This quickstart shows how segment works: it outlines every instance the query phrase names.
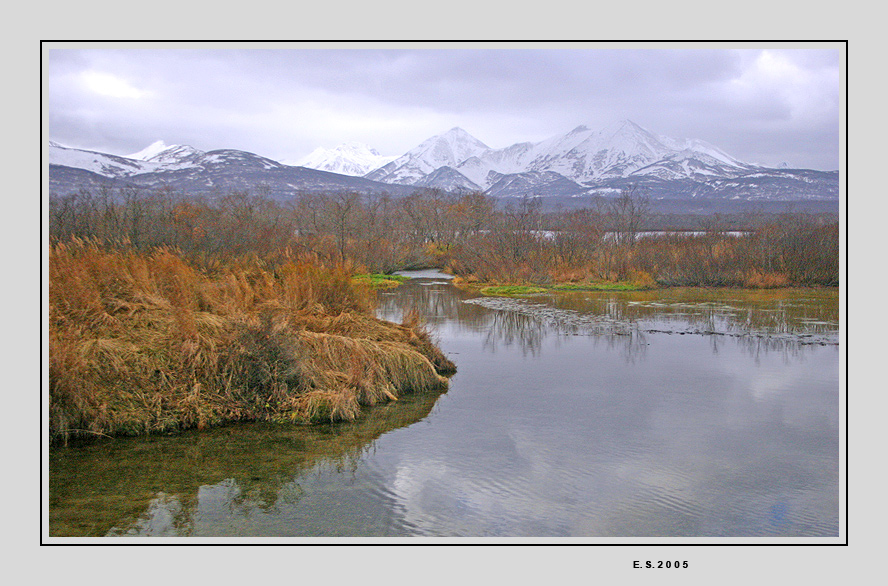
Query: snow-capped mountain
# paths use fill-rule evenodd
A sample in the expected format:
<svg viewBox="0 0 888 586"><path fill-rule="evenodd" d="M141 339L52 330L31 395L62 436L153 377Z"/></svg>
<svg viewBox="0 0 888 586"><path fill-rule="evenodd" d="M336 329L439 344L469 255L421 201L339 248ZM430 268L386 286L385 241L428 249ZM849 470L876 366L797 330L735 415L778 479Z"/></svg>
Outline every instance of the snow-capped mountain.
<svg viewBox="0 0 888 586"><path fill-rule="evenodd" d="M155 166L147 162L94 151L84 150L66 147L56 142L50 141L48 151L48 160L51 165L58 165L85 170L107 177L118 178L153 170Z"/></svg>
<svg viewBox="0 0 888 586"><path fill-rule="evenodd" d="M643 168L682 153L682 158L689 159L699 154L701 159L715 161L722 171L732 168L736 173L750 169L717 149L700 140L679 140L653 134L629 120L624 120L595 132L581 125L566 135L545 141L537 146L539 154L530 164L532 170L557 172L579 183L586 184L605 179L629 176ZM683 176L690 177L690 171Z"/></svg>
<svg viewBox="0 0 888 586"><path fill-rule="evenodd" d="M322 147L316 149L306 157L294 164L298 166L352 176L363 176L372 171L387 164L397 158L397 156L381 156L378 151L362 143L356 142L347 142L330 149Z"/></svg>
<svg viewBox="0 0 888 586"><path fill-rule="evenodd" d="M489 147L459 127L455 127L444 133L431 137L413 149L389 163L365 175L367 179L389 183L411 185L443 166L455 167L462 161L490 150Z"/></svg>
<svg viewBox="0 0 888 586"><path fill-rule="evenodd" d="M151 155L146 161L157 164L164 169L170 170L178 168L185 168L199 165L207 153L186 145L171 145L164 148Z"/></svg>
<svg viewBox="0 0 888 586"><path fill-rule="evenodd" d="M646 175L655 173L655 169L649 167L663 160L661 173L665 179L691 178L696 175L723 175L744 172L753 167L740 162L711 145L699 140L679 140L653 134L629 120L624 120L597 131L581 125L568 132L537 143L520 143L501 149L492 149L462 162L455 168L473 181L488 189L499 178L499 174L511 174L532 171L541 173L554 172L580 184L590 186L598 181L628 176L647 168Z"/></svg>
<svg viewBox="0 0 888 586"><path fill-rule="evenodd" d="M284 164L246 151L223 149L204 152L185 145L166 145L161 140L136 153L139 159L65 147L50 140L48 152L50 194L65 195L77 191L82 187L89 189L130 187L151 189L165 187L185 193L215 196L233 191L263 193L272 198L288 199L305 192L355 191L365 193L387 193L400 196L412 193L414 188L374 182L363 178Z"/></svg>
<svg viewBox="0 0 888 586"><path fill-rule="evenodd" d="M592 195L610 196L630 186L640 187L654 199L690 200L835 201L839 195L839 172L765 167L739 161L712 145L698 139L676 139L653 133L626 119L597 131L583 125L538 143L523 142L495 150L458 127L428 139L401 156L359 176L379 154L364 145L350 143L331 149L319 149L295 167L248 152L228 149L204 152L185 145L167 145L160 140L128 157L65 147L55 142L49 143L50 189L53 193L68 193L82 186L112 185L154 188L165 185L184 192L217 194L226 190L261 190L275 198L289 198L299 193L345 190L403 196L425 188L437 188L452 192L481 191L494 197L537 196L571 198Z"/></svg>
<svg viewBox="0 0 888 586"><path fill-rule="evenodd" d="M49 141L49 163L88 171L112 178L124 178L139 174L199 166L205 153L189 146L179 145L166 146L161 140L138 152L125 157L92 151L65 147L55 142Z"/></svg>
<svg viewBox="0 0 888 586"><path fill-rule="evenodd" d="M678 139L652 133L629 120L622 120L597 131L582 125L568 132L537 143L523 142L499 149L488 148L479 140L457 128L429 139L393 162L365 176L374 180L406 185L425 186L476 185L488 194L500 197L520 195L550 195L573 196L594 193L605 194L616 193L629 184L642 185L657 198L733 197L731 190L742 186L743 198L761 197L767 199L772 185L781 198L833 198L838 196L838 173L812 171L805 177L740 161L714 146L699 139ZM762 181L747 180L747 176L764 173ZM775 173L780 176L779 187Z"/></svg>

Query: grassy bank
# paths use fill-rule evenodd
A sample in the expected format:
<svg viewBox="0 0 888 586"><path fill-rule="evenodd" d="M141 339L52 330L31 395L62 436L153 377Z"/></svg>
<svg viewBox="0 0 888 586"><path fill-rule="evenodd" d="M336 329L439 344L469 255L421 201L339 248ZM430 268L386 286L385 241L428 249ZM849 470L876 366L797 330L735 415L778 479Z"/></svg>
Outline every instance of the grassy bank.
<svg viewBox="0 0 888 586"><path fill-rule="evenodd" d="M359 274L352 278L355 282L369 287L375 289L387 289L396 287L410 279L402 275L392 274Z"/></svg>
<svg viewBox="0 0 888 586"><path fill-rule="evenodd" d="M631 282L602 282L570 283L560 283L546 286L528 285L497 285L470 283L465 280L456 278L454 284L462 288L478 290L482 295L493 296L516 296L531 295L550 292L615 291L641 291L656 288L653 284Z"/></svg>
<svg viewBox="0 0 888 586"><path fill-rule="evenodd" d="M491 282L480 281L472 275L465 277L456 276L452 281L454 285L460 288L476 292L486 296L521 296L557 292L634 291L642 291L654 289L659 287L655 280L646 274L635 274L632 279L617 281L605 281L597 279L591 279L553 283L549 278L546 283L508 282L495 281Z"/></svg>
<svg viewBox="0 0 888 586"><path fill-rule="evenodd" d="M369 287L353 281L350 266L323 266L316 257L283 255L273 262L253 256L234 257L200 270L171 249L159 248L149 252L111 249L77 239L52 246L49 252L50 437L55 442L78 436L161 433L234 421L262 420L307 422L355 419L364 406L397 399L402 393L444 389L455 367L435 346L414 316L397 325L375 319L370 313L373 295Z"/></svg>

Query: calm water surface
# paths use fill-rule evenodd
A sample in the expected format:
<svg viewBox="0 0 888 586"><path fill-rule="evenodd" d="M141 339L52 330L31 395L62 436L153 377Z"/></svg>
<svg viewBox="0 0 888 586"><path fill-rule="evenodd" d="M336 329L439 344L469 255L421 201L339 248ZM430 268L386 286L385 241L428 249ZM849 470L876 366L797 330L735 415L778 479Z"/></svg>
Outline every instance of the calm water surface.
<svg viewBox="0 0 888 586"><path fill-rule="evenodd" d="M426 271L398 289L380 293L378 315L395 321L414 306L423 314L458 370L447 394L414 396L374 409L356 423L305 428L274 425L240 425L170 437L106 440L53 450L50 455L50 535L331 536L575 536L598 537L663 536L837 536L839 532L839 308L837 291L668 291L625 293L579 293L513 298L478 297L455 289L444 276Z"/></svg>

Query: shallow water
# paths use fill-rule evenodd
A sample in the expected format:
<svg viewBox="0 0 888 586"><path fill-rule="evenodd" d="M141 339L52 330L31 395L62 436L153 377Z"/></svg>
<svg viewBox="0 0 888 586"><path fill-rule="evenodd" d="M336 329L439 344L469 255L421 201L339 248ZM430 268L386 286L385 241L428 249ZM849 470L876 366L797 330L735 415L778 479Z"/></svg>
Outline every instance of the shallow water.
<svg viewBox="0 0 888 586"><path fill-rule="evenodd" d="M717 291L681 290L629 293L579 293L512 298L479 297L455 289L444 276L428 272L396 289L379 292L379 316L396 321L414 306L424 315L443 349L459 368L446 394L411 397L373 410L356 423L305 428L268 425L240 425L170 437L97 441L50 452L50 530L52 535L629 537L634 536L836 536L839 532L839 369L838 294L834 291Z"/></svg>

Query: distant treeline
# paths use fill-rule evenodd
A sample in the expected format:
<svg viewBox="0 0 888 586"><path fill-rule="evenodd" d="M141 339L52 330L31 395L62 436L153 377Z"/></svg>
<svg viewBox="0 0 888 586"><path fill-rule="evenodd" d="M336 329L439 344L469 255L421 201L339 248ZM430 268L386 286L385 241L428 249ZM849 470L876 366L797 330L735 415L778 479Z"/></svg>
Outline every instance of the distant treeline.
<svg viewBox="0 0 888 586"><path fill-rule="evenodd" d="M169 190L146 191L105 189L49 199L49 229L52 242L66 242L72 237L95 239L109 246L148 250L161 246L174 247L192 262L210 266L229 256L249 254L267 258L287 249L295 254L308 252L327 262L348 262L374 273L436 265L470 281L540 283L610 280L631 280L652 285L735 286L837 285L839 278L839 219L833 214L775 213L711 214L698 216L653 213L651 202L633 189L585 208L562 211L542 211L539 199L519 198L505 205L478 192L455 196L439 190L427 190L404 197L350 193L306 194L284 204L242 191L210 199L179 194ZM641 237L641 233L654 230L692 230L693 234L667 234Z"/></svg>

